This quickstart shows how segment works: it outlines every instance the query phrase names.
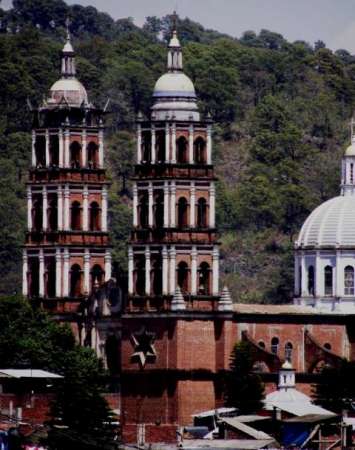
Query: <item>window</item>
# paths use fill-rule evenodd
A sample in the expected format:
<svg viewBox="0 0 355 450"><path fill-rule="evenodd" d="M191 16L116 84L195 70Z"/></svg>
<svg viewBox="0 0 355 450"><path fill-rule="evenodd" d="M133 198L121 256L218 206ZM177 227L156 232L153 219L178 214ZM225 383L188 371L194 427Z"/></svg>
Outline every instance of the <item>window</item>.
<svg viewBox="0 0 355 450"><path fill-rule="evenodd" d="M344 270L344 295L354 295L354 268L351 266L346 266Z"/></svg>
<svg viewBox="0 0 355 450"><path fill-rule="evenodd" d="M195 163L200 164L205 164L206 162L206 145L204 140L200 137L199 137L195 140L194 145L194 159Z"/></svg>
<svg viewBox="0 0 355 450"><path fill-rule="evenodd" d="M44 167L46 164L45 157L45 153L46 143L45 136L41 135L37 135L36 138L35 145L36 163L37 167Z"/></svg>
<svg viewBox="0 0 355 450"><path fill-rule="evenodd" d="M324 348L330 351L331 349L332 348L330 343L325 343L324 346Z"/></svg>
<svg viewBox="0 0 355 450"><path fill-rule="evenodd" d="M186 228L188 225L188 204L186 198L182 197L180 197L178 201L178 227L182 228Z"/></svg>
<svg viewBox="0 0 355 450"><path fill-rule="evenodd" d="M135 291L137 295L144 295L145 293L145 259L143 255L136 260L135 267Z"/></svg>
<svg viewBox="0 0 355 450"><path fill-rule="evenodd" d="M263 341L259 341L258 343L259 347L263 348L264 350L265 348L265 343Z"/></svg>
<svg viewBox="0 0 355 450"><path fill-rule="evenodd" d="M34 257L36 258L29 258L29 272L28 276L29 288L29 296L32 297L38 297L39 295L39 261L38 257Z"/></svg>
<svg viewBox="0 0 355 450"><path fill-rule="evenodd" d="M308 269L308 294L310 295L314 295L314 268L313 266L309 266Z"/></svg>
<svg viewBox="0 0 355 450"><path fill-rule="evenodd" d="M98 203L93 201L90 205L89 220L89 227L90 231L96 231L100 230L100 208Z"/></svg>
<svg viewBox="0 0 355 450"><path fill-rule="evenodd" d="M71 229L75 231L77 231L81 229L81 207L79 202L75 201L72 203L71 210Z"/></svg>
<svg viewBox="0 0 355 450"><path fill-rule="evenodd" d="M181 262L178 264L177 275L177 282L182 292L182 293L186 293L188 290L188 272L189 272L187 263L185 262Z"/></svg>
<svg viewBox="0 0 355 450"><path fill-rule="evenodd" d="M326 296L330 296L333 295L333 271L332 267L328 265L324 269L324 292Z"/></svg>
<svg viewBox="0 0 355 450"><path fill-rule="evenodd" d="M156 159L158 163L161 163L165 161L165 132L159 129L156 133Z"/></svg>
<svg viewBox="0 0 355 450"><path fill-rule="evenodd" d="M73 297L79 297L81 296L82 284L82 272L80 267L78 264L74 264L71 268L70 275L70 296Z"/></svg>
<svg viewBox="0 0 355 450"><path fill-rule="evenodd" d="M74 141L70 146L70 164L72 168L79 168L81 164L81 146L78 141Z"/></svg>
<svg viewBox="0 0 355 450"><path fill-rule="evenodd" d="M202 228L206 228L207 226L207 203L205 199L204 198L200 198L197 203L197 227Z"/></svg>
<svg viewBox="0 0 355 450"><path fill-rule="evenodd" d="M198 294L201 295L209 295L210 293L210 267L208 263L204 262L199 266L198 273Z"/></svg>
<svg viewBox="0 0 355 450"><path fill-rule="evenodd" d="M53 231L57 230L58 216L57 205L57 198L53 198L53 199L49 201L48 210L48 221L49 231Z"/></svg>
<svg viewBox="0 0 355 450"><path fill-rule="evenodd" d="M148 193L143 191L139 197L138 211L139 213L139 222L140 226L144 228L148 226Z"/></svg>
<svg viewBox="0 0 355 450"><path fill-rule="evenodd" d="M93 169L97 167L98 163L98 147L96 143L94 142L90 142L87 147L87 155L88 167Z"/></svg>
<svg viewBox="0 0 355 450"><path fill-rule="evenodd" d="M42 230L43 222L43 217L42 200L42 196L40 196L34 200L32 210L32 222L34 231L38 231Z"/></svg>
<svg viewBox="0 0 355 450"><path fill-rule="evenodd" d="M291 342L287 342L285 346L285 360L290 361L292 360L292 354L293 346Z"/></svg>
<svg viewBox="0 0 355 450"><path fill-rule="evenodd" d="M162 228L164 224L164 197L163 192L158 192L155 197L154 212L155 226L158 228Z"/></svg>
<svg viewBox="0 0 355 450"><path fill-rule="evenodd" d="M151 160L151 135L150 131L144 131L142 137L142 158L143 162L150 162Z"/></svg>
<svg viewBox="0 0 355 450"><path fill-rule="evenodd" d="M50 135L50 142L49 146L50 156L50 164L53 166L58 166L59 164L59 139L57 134L53 135Z"/></svg>
<svg viewBox="0 0 355 450"><path fill-rule="evenodd" d="M45 288L46 296L50 298L54 298L56 293L56 265L55 260L54 258L50 258L46 263L45 280Z"/></svg>
<svg viewBox="0 0 355 450"><path fill-rule="evenodd" d="M353 184L353 163L351 163L350 166L350 183Z"/></svg>
<svg viewBox="0 0 355 450"><path fill-rule="evenodd" d="M177 139L177 162L179 163L183 163L183 164L188 162L187 147L188 147L186 138L182 136Z"/></svg>
<svg viewBox="0 0 355 450"><path fill-rule="evenodd" d="M93 291L96 286L100 286L103 283L104 279L104 272L100 265L96 264L97 265L94 265L91 271L91 290Z"/></svg>
<svg viewBox="0 0 355 450"><path fill-rule="evenodd" d="M278 352L279 340L277 337L273 337L271 341L271 352L275 354L279 353Z"/></svg>
<svg viewBox="0 0 355 450"><path fill-rule="evenodd" d="M155 257L152 266L152 282L153 294L156 295L161 295L162 293L162 263L161 258L162 257L159 256Z"/></svg>

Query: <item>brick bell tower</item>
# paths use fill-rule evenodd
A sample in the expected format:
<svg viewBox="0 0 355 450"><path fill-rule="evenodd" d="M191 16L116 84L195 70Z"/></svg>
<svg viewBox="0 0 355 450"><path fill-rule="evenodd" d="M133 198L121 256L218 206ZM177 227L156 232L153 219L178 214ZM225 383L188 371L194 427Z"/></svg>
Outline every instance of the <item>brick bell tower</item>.
<svg viewBox="0 0 355 450"><path fill-rule="evenodd" d="M32 164L27 185L27 225L26 242L23 254L23 295L56 313L65 313L76 312L82 300L88 297L95 288L111 277L111 255L108 243L107 220L107 185L104 166L104 146L103 111L94 107L89 101L85 88L76 77L75 56L68 31L66 42L62 51L61 68L61 78L51 86L48 97L41 106L33 111L32 152Z"/></svg>
<svg viewBox="0 0 355 450"><path fill-rule="evenodd" d="M133 183L133 226L128 257L128 300L122 318L122 421L124 437L127 441L136 441L138 430L144 425L146 441L151 442L175 440L177 426L191 422L191 413L215 407L214 373L216 366L214 356L209 359L210 353L214 354L215 340L214 319L232 308L230 298L220 297L219 284L219 247L216 239L215 216L215 179L212 161L211 119L201 119L193 83L183 72L182 52L175 25L168 48L167 72L159 78L154 89L150 120L145 122L140 114L137 123L137 161Z"/></svg>

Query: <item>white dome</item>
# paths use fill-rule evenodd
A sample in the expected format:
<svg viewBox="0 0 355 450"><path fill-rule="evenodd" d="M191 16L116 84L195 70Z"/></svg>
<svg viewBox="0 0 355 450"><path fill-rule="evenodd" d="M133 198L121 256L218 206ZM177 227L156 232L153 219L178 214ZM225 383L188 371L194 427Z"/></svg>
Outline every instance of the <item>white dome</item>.
<svg viewBox="0 0 355 450"><path fill-rule="evenodd" d="M82 103L87 104L88 102L88 98L86 90L80 81L75 78L62 78L55 82L50 89L50 96L48 100L47 99L48 104L53 104L60 103L63 98L67 101L69 105L74 106L81 106Z"/></svg>
<svg viewBox="0 0 355 450"><path fill-rule="evenodd" d="M192 82L189 77L182 72L168 72L161 76L157 81L154 88L153 97L181 97L196 98L195 88Z"/></svg>
<svg viewBox="0 0 355 450"><path fill-rule="evenodd" d="M345 152L345 156L355 156L355 142L353 143L347 148Z"/></svg>
<svg viewBox="0 0 355 450"><path fill-rule="evenodd" d="M318 207L312 212L303 225L296 242L297 247L355 247L355 196L351 195L334 197Z"/></svg>

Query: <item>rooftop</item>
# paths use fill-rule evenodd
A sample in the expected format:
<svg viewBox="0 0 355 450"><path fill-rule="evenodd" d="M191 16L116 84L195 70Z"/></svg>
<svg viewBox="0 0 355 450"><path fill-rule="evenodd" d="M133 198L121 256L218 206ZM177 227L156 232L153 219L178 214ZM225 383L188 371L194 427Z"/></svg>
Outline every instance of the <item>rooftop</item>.
<svg viewBox="0 0 355 450"><path fill-rule="evenodd" d="M56 374L46 371L38 369L0 369L0 378L4 378L27 379L50 379L48 378L55 379L59 379L64 378L60 375Z"/></svg>

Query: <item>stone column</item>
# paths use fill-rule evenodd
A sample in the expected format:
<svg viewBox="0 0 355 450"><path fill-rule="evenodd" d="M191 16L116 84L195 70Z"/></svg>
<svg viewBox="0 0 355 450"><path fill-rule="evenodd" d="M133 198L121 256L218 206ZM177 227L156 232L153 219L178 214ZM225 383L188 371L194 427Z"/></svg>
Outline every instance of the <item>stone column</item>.
<svg viewBox="0 0 355 450"><path fill-rule="evenodd" d="M70 133L69 129L65 129L64 134L64 167L68 168L69 166L70 168Z"/></svg>
<svg viewBox="0 0 355 450"><path fill-rule="evenodd" d="M112 259L111 254L109 250L106 250L105 255L104 261L105 265L105 281L107 281L111 279L111 274L112 270L111 265Z"/></svg>
<svg viewBox="0 0 355 450"><path fill-rule="evenodd" d="M170 128L168 123L166 123L165 132L165 162L169 163L170 161L171 163L170 154Z"/></svg>
<svg viewBox="0 0 355 450"><path fill-rule="evenodd" d="M138 226L138 190L137 185L138 184L134 183L133 188L133 226L136 227Z"/></svg>
<svg viewBox="0 0 355 450"><path fill-rule="evenodd" d="M172 183L171 181L171 187L170 194L171 192L170 201L170 227L175 228L176 226L176 188L174 180Z"/></svg>
<svg viewBox="0 0 355 450"><path fill-rule="evenodd" d="M50 138L49 131L47 128L45 131L45 164L47 168L49 166L51 161L50 160Z"/></svg>
<svg viewBox="0 0 355 450"><path fill-rule="evenodd" d="M172 152L172 156L171 161L173 164L176 163L176 129L176 125L174 122L172 125L172 132L171 137L172 143L171 148Z"/></svg>
<svg viewBox="0 0 355 450"><path fill-rule="evenodd" d="M104 164L104 134L103 129L100 129L99 132L99 168L103 168Z"/></svg>
<svg viewBox="0 0 355 450"><path fill-rule="evenodd" d="M207 164L212 164L212 127L213 126L209 125L207 127L207 145L206 143L207 151Z"/></svg>
<svg viewBox="0 0 355 450"><path fill-rule="evenodd" d="M56 250L56 283L55 294L57 298L60 298L62 295L61 291L62 283L61 269L62 261L61 251L58 247Z"/></svg>
<svg viewBox="0 0 355 450"><path fill-rule="evenodd" d="M308 283L307 277L307 273L306 266L305 255L303 251L301 254L301 281L302 287L301 292L301 296L304 297L309 295L308 292L307 281Z"/></svg>
<svg viewBox="0 0 355 450"><path fill-rule="evenodd" d="M162 275L163 285L162 287L163 295L167 295L168 293L168 253L166 245L164 245L162 251Z"/></svg>
<svg viewBox="0 0 355 450"><path fill-rule="evenodd" d="M174 296L176 284L176 253L175 246L171 246L169 253L170 268L169 269L169 293Z"/></svg>
<svg viewBox="0 0 355 450"><path fill-rule="evenodd" d="M69 269L70 260L70 256L69 251L66 247L64 250L63 259L63 297L68 297L69 295L69 273L70 267Z"/></svg>
<svg viewBox="0 0 355 450"><path fill-rule="evenodd" d="M149 182L148 193L148 224L150 228L153 227L153 191L152 182Z"/></svg>
<svg viewBox="0 0 355 450"><path fill-rule="evenodd" d="M107 230L107 199L108 197L107 188L105 185L102 189L102 198L101 217L102 221L101 225L102 231L106 232Z"/></svg>
<svg viewBox="0 0 355 450"><path fill-rule="evenodd" d="M151 127L151 163L154 164L156 163L156 132L155 127L153 124Z"/></svg>
<svg viewBox="0 0 355 450"><path fill-rule="evenodd" d="M58 230L62 230L63 228L63 192L61 186L58 186L57 191L57 201L58 209L57 220L58 218L57 224Z"/></svg>
<svg viewBox="0 0 355 450"><path fill-rule="evenodd" d="M64 167L64 148L63 133L62 129L59 129L58 133L59 149L59 166L60 168Z"/></svg>
<svg viewBox="0 0 355 450"><path fill-rule="evenodd" d="M196 226L195 212L196 206L195 207L196 200L195 196L196 192L196 190L194 182L191 182L190 193L190 227L193 228Z"/></svg>
<svg viewBox="0 0 355 450"><path fill-rule="evenodd" d="M31 186L27 186L27 226L29 231L31 231L33 227L32 218L32 193Z"/></svg>
<svg viewBox="0 0 355 450"><path fill-rule="evenodd" d="M150 254L150 250L149 246L146 246L145 249L145 291L146 295L150 295L151 293L151 288L150 277L151 267Z"/></svg>
<svg viewBox="0 0 355 450"><path fill-rule="evenodd" d="M335 288L334 292L336 297L342 297L344 294L344 287L343 278L344 280L343 274L344 272L340 266L341 258L340 250L338 248L336 251L336 256L335 277Z"/></svg>
<svg viewBox="0 0 355 450"><path fill-rule="evenodd" d="M128 249L128 294L132 295L134 292L133 280L134 270L134 256L132 247L130 246Z"/></svg>
<svg viewBox="0 0 355 450"><path fill-rule="evenodd" d="M196 246L192 246L191 257L191 295L196 295L197 293L197 251Z"/></svg>
<svg viewBox="0 0 355 450"><path fill-rule="evenodd" d="M194 145L194 129L193 124L190 124L189 129L189 163L192 164L194 163L194 148L193 143Z"/></svg>
<svg viewBox="0 0 355 450"><path fill-rule="evenodd" d="M322 279L320 271L320 255L319 251L316 251L316 255L314 267L314 296L317 297L325 294L324 289L324 281L322 284Z"/></svg>
<svg viewBox="0 0 355 450"><path fill-rule="evenodd" d="M70 228L70 194L69 185L65 185L64 194L64 230L69 230Z"/></svg>
<svg viewBox="0 0 355 450"><path fill-rule="evenodd" d="M169 188L168 183L166 180L164 183L164 226L165 228L169 227Z"/></svg>
<svg viewBox="0 0 355 450"><path fill-rule="evenodd" d="M142 160L142 133L141 124L137 124L137 163L140 164Z"/></svg>
<svg viewBox="0 0 355 450"><path fill-rule="evenodd" d="M91 258L90 254L89 249L85 249L84 254L84 293L85 295L89 295L90 291L90 264Z"/></svg>
<svg viewBox="0 0 355 450"><path fill-rule="evenodd" d="M48 204L47 191L46 186L43 186L42 193L43 204L42 219L42 226L43 230L47 230L48 224L48 220L47 214Z"/></svg>
<svg viewBox="0 0 355 450"><path fill-rule="evenodd" d="M87 133L85 128L82 132L82 159L81 164L82 162L82 167L87 167Z"/></svg>
<svg viewBox="0 0 355 450"><path fill-rule="evenodd" d="M219 294L219 253L218 246L214 246L212 256L212 294L215 296Z"/></svg>
<svg viewBox="0 0 355 450"><path fill-rule="evenodd" d="M300 263L298 255L297 256L297 252L294 259L294 292L295 296L299 296L300 294L300 280L299 267Z"/></svg>
<svg viewBox="0 0 355 450"><path fill-rule="evenodd" d="M36 133L33 129L32 134L32 151L31 153L32 167L36 167L37 163L36 152Z"/></svg>
<svg viewBox="0 0 355 450"><path fill-rule="evenodd" d="M84 185L83 192L83 231L88 231L89 227L89 206L88 201L89 195L88 186L86 185Z"/></svg>
<svg viewBox="0 0 355 450"><path fill-rule="evenodd" d="M209 195L209 227L211 228L215 228L215 187L214 182L211 182L210 186Z"/></svg>
<svg viewBox="0 0 355 450"><path fill-rule="evenodd" d="M40 249L39 252L39 295L40 297L44 297L45 293L44 278L45 267L44 266L44 256L43 249Z"/></svg>
<svg viewBox="0 0 355 450"><path fill-rule="evenodd" d="M22 288L22 293L24 297L27 297L28 295L28 261L27 252L25 249L23 252L23 269Z"/></svg>

